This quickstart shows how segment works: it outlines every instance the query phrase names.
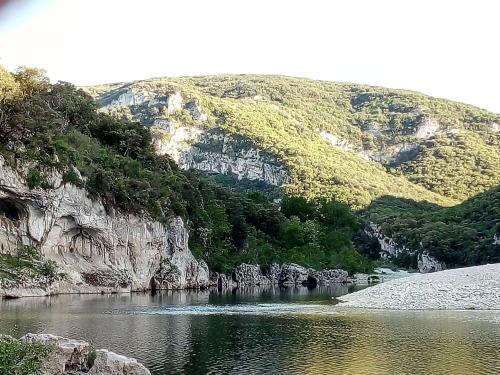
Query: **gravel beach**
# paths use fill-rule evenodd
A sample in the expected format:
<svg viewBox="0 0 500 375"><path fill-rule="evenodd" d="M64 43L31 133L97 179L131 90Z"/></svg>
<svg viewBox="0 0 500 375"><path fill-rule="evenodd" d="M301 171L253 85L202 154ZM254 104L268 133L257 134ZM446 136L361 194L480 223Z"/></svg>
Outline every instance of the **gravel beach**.
<svg viewBox="0 0 500 375"><path fill-rule="evenodd" d="M393 280L350 294L340 297L342 303L338 306L345 307L408 310L438 309L445 310L462 310L466 309L485 310L500 310L500 263L487 265L447 270L434 273L420 274Z"/></svg>

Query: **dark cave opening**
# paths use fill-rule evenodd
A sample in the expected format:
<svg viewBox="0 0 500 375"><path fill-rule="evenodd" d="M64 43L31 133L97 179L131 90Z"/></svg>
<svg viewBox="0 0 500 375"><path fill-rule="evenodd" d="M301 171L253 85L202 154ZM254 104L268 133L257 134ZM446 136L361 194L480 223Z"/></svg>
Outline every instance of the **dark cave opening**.
<svg viewBox="0 0 500 375"><path fill-rule="evenodd" d="M10 199L4 198L0 198L0 216L3 216L12 221L19 221L23 217L23 213L22 209L19 204L14 201Z"/></svg>

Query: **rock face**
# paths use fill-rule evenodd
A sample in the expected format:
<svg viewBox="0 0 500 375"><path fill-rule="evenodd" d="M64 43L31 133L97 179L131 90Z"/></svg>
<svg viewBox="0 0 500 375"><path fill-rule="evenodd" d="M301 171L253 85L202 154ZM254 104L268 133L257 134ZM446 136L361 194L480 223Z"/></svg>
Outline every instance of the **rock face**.
<svg viewBox="0 0 500 375"><path fill-rule="evenodd" d="M333 283L343 283L347 282L348 273L344 270L336 269L318 271L295 264L284 264L282 265L274 263L269 268L264 274L259 265L251 264L242 264L233 271L229 277L219 273L211 275L211 285L216 285L222 287L232 286L275 285L286 286L299 285L315 287L317 285L323 285Z"/></svg>
<svg viewBox="0 0 500 375"><path fill-rule="evenodd" d="M149 369L147 369L135 359L119 355L104 349L96 350L87 342L79 340L74 340L48 334L33 334L29 333L20 339L29 343L39 343L52 346L53 350L46 362L43 375L78 375L82 374L97 375L150 375Z"/></svg>
<svg viewBox="0 0 500 375"><path fill-rule="evenodd" d="M496 235L494 235L493 240L493 245L499 245L500 247L500 236Z"/></svg>
<svg viewBox="0 0 500 375"><path fill-rule="evenodd" d="M411 250L404 246L396 243L392 238L385 235L380 226L374 223L369 223L369 226L365 229L365 233L370 237L376 238L378 240L380 247L380 256L384 259L392 257L397 257L404 254L417 255L417 265L420 273L425 273L439 271L445 268L444 264L433 257L424 249L420 251Z"/></svg>
<svg viewBox="0 0 500 375"><path fill-rule="evenodd" d="M432 272L441 271L443 268L442 264L432 257L426 252L425 252L418 255L418 260L417 262L419 271L422 273L427 273Z"/></svg>
<svg viewBox="0 0 500 375"><path fill-rule="evenodd" d="M192 100L192 101L187 102L184 107L190 114L194 121L199 122L203 122L207 121L208 117L208 115L202 111L202 109L198 102L196 100Z"/></svg>
<svg viewBox="0 0 500 375"><path fill-rule="evenodd" d="M22 246L34 246L42 259L55 261L62 276L50 285L29 286L21 285L0 289L0 294L13 296L54 294L65 292L100 292L142 290L155 286L174 288L200 288L208 285L208 268L205 263L196 261L187 245L187 231L181 218L174 218L166 225L145 218L116 211L107 212L102 203L88 198L85 190L70 184L63 184L60 174L53 174L51 181L54 188L45 190L41 189L29 190L22 175L11 168L0 157L0 254L16 255Z"/></svg>
<svg viewBox="0 0 500 375"><path fill-rule="evenodd" d="M227 135L218 129L203 131L196 127L183 125L179 122L168 120L156 120L153 132L154 138L154 144L159 154L167 154L172 157L181 168L186 170L193 169L212 174L234 175L238 180L244 179L261 181L274 186L280 186L291 181L288 171L276 158L261 150L248 140L240 136Z"/></svg>
<svg viewBox="0 0 500 375"><path fill-rule="evenodd" d="M174 113L182 109L183 98L179 92L173 92L175 93L170 93L167 97L166 103L167 113L170 114Z"/></svg>
<svg viewBox="0 0 500 375"><path fill-rule="evenodd" d="M261 269L259 265L247 264L240 264L232 273L232 277L233 281L239 285L262 285L269 284L272 282L263 275Z"/></svg>
<svg viewBox="0 0 500 375"><path fill-rule="evenodd" d="M124 91L115 99L108 105L111 106L125 106L138 105L144 103L146 99L145 96L139 93L133 92L135 91L130 88L129 88Z"/></svg>

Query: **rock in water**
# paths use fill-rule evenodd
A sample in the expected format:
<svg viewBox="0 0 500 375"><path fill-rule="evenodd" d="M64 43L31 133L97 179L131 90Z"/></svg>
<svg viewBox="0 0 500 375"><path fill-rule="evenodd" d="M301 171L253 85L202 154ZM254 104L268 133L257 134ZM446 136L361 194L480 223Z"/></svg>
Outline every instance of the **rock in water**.
<svg viewBox="0 0 500 375"><path fill-rule="evenodd" d="M87 342L80 340L75 340L49 334L35 334L29 333L20 339L28 343L41 343L45 345L49 345L53 347L53 351L49 356L45 364L43 375L78 375L82 374L97 375L151 375L148 369L134 359L117 354L104 349L96 350Z"/></svg>

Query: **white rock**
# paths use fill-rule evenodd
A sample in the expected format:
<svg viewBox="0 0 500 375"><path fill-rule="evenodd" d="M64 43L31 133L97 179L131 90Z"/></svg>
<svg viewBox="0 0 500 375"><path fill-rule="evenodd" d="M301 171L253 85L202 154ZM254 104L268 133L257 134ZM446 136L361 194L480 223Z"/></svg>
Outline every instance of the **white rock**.
<svg viewBox="0 0 500 375"><path fill-rule="evenodd" d="M204 262L197 262L187 246L187 231L181 218L174 218L166 225L138 216L117 211L107 212L101 202L91 200L87 195L86 191L70 184L61 184L53 189L43 190L30 190L24 182L22 176L13 170L0 157L0 203L15 206L19 220L12 220L7 217L0 217L0 253L14 255L22 245L32 245L39 249L43 260L54 260L65 277L49 286L44 285L40 288L30 284L26 289L26 295L31 295L35 292L43 295L64 292L86 292L143 290L149 288L151 282L160 270L163 263L168 262L175 277L175 281L169 284L172 288L195 288L208 286L208 270ZM12 286L12 292L17 296L23 295L23 286L18 287ZM10 295L8 289L0 287L0 295Z"/></svg>
<svg viewBox="0 0 500 375"><path fill-rule="evenodd" d="M49 334L33 334L29 333L20 339L29 343L40 343L46 345L50 345L53 349L45 363L43 375L69 375L76 374L103 375L150 375L149 371L135 359L120 355L103 349L95 350L89 343L84 341L65 338ZM95 358L90 357L95 354Z"/></svg>
<svg viewBox="0 0 500 375"><path fill-rule="evenodd" d="M416 138L421 139L427 139L431 137L439 130L440 126L438 122L432 119L427 119L418 125L416 130L413 136Z"/></svg>
<svg viewBox="0 0 500 375"><path fill-rule="evenodd" d="M166 103L167 107L167 112L168 114L172 114L182 109L183 99L180 93L179 92L175 92L167 95L167 99Z"/></svg>
<svg viewBox="0 0 500 375"><path fill-rule="evenodd" d="M197 127L188 126L172 121L167 123L157 120L157 126L153 131L154 145L158 154L168 154L183 170L193 169L213 174L235 175L238 180L246 179L262 181L271 185L280 186L291 181L290 175L284 166L275 159L254 146L245 144L240 140L232 136L225 135L219 131L203 131Z"/></svg>

